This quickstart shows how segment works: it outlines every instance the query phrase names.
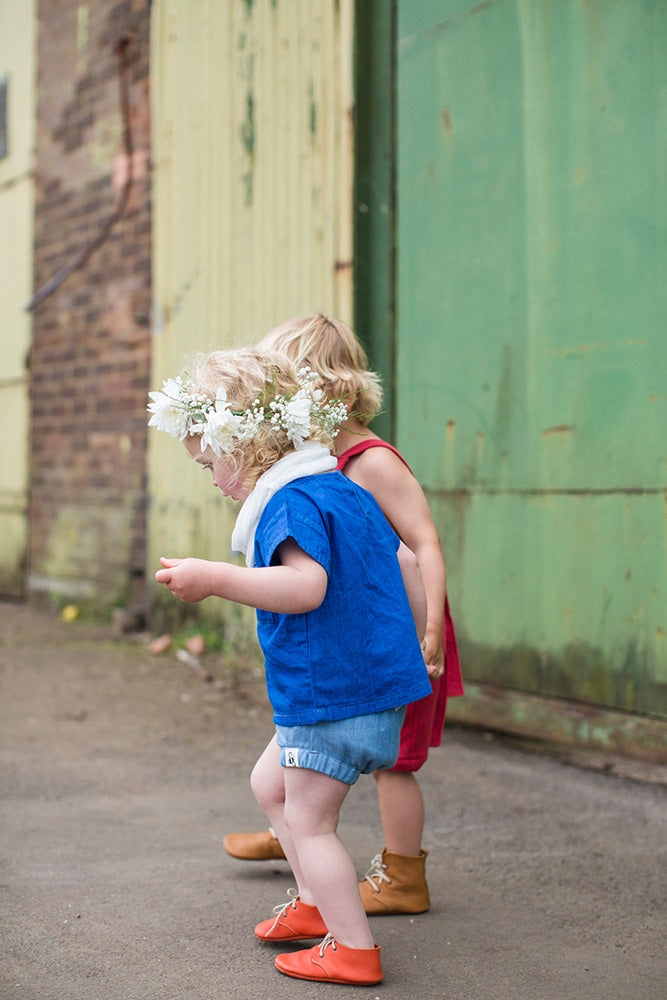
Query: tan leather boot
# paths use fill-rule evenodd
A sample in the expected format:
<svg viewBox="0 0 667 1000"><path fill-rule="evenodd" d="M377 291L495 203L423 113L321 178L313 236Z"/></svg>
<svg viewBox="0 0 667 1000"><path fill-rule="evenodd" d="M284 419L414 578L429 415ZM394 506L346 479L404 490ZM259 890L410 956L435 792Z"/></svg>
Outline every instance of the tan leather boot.
<svg viewBox="0 0 667 1000"><path fill-rule="evenodd" d="M258 833L233 833L226 836L223 841L223 848L232 857L243 860L271 860L286 859L283 849L272 828Z"/></svg>
<svg viewBox="0 0 667 1000"><path fill-rule="evenodd" d="M425 862L428 852L422 850L419 856L405 856L388 852L385 847L381 854L376 855L359 887L362 900L366 913L370 915L409 913L419 913L427 911L430 905L429 892L425 877Z"/></svg>

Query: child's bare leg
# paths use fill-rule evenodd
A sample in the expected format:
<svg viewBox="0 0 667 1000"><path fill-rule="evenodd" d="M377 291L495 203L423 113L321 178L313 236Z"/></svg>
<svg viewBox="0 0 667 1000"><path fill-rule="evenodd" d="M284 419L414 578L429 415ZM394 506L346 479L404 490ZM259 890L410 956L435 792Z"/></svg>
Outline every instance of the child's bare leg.
<svg viewBox="0 0 667 1000"><path fill-rule="evenodd" d="M345 783L318 772L300 768L285 769L284 777L286 797L285 816L301 870L310 894L329 930L340 944L352 948L371 949L374 944L359 892L357 875L352 860L336 833L340 807L350 787Z"/></svg>
<svg viewBox="0 0 667 1000"><path fill-rule="evenodd" d="M430 899L425 874L426 851L422 849L424 814L422 793L414 774L409 772L384 771L375 773L386 847L374 859L360 886L360 892L366 912L370 914L407 913L422 913L430 908Z"/></svg>
<svg viewBox="0 0 667 1000"><path fill-rule="evenodd" d="M266 814L281 845L295 878L299 895L303 902L309 905L314 905L312 894L303 875L293 841L285 819L285 787L284 776L285 770L280 763L280 750L274 736L256 763L251 775L251 787L257 801Z"/></svg>
<svg viewBox="0 0 667 1000"><path fill-rule="evenodd" d="M380 812L385 839L385 847L389 852L406 856L419 856L421 852L424 821L424 803L422 793L416 778L412 772L387 771L376 771L374 775L376 782Z"/></svg>

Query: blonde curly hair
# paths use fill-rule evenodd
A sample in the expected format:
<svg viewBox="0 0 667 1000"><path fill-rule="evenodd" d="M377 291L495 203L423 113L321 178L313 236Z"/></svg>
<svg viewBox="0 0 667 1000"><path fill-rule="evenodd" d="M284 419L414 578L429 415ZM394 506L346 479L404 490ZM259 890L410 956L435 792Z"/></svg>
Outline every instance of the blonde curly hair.
<svg viewBox="0 0 667 1000"><path fill-rule="evenodd" d="M344 322L318 313L289 320L274 328L262 338L257 346L261 350L278 351L288 356L299 368L306 364L320 376L317 384L328 399L339 398L345 400L349 413L366 426L380 410L382 403L382 389L380 376L369 369L369 362L365 351L352 329Z"/></svg>
<svg viewBox="0 0 667 1000"><path fill-rule="evenodd" d="M214 400L219 389L224 388L231 410L240 411L251 409L259 399L260 405L267 406L278 397L295 395L300 387L297 367L288 356L280 352L256 347L218 350L194 358L187 372L187 378L193 392L202 394ZM227 457L231 460L233 469L245 486L252 489L261 475L269 469L282 457L295 449L284 428L267 423L259 425L252 439L239 441ZM317 441L332 450L334 437L322 426L312 421L309 439Z"/></svg>

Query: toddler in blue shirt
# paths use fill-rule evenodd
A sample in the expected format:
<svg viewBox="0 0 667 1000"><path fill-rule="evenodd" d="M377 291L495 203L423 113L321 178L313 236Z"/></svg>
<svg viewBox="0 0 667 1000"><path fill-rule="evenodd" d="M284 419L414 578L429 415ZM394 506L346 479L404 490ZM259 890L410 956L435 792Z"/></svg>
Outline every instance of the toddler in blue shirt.
<svg viewBox="0 0 667 1000"><path fill-rule="evenodd" d="M265 657L268 694L274 710L276 733L252 771L251 787L281 842L297 883L288 901L254 929L260 940L284 942L323 938L319 945L275 957L277 970L294 978L368 986L382 980L380 949L374 943L360 896L353 862L337 835L339 811L346 794L359 775L394 766L397 755L405 705L431 694L431 688L413 616L424 610L417 568L370 494L336 471L330 448L338 428L348 415L344 401L326 401L314 386L316 375L305 368L298 372L285 356L251 349L217 351L198 360L189 375L166 381L161 392L150 393L150 424L182 440L193 459L211 471L214 486L243 504L232 537L232 549L246 554L246 566L191 558L163 558L155 579L182 600L193 603L213 595L257 608L258 638Z"/></svg>

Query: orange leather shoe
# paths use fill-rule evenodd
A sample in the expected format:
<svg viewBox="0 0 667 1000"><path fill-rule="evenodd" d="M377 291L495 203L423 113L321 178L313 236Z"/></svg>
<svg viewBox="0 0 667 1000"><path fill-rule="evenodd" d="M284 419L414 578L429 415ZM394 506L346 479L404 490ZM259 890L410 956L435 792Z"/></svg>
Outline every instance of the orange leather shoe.
<svg viewBox="0 0 667 1000"><path fill-rule="evenodd" d="M321 916L317 907L306 904L301 901L295 889L290 889L286 891L290 898L287 903L276 906L273 911L276 916L260 922L255 928L255 934L260 940L267 941L286 942L320 938L327 934L327 928Z"/></svg>
<svg viewBox="0 0 667 1000"><path fill-rule="evenodd" d="M315 947L277 956L274 963L278 971L293 978L350 985L371 985L381 982L383 978L380 956L380 947L376 945L371 949L355 949L339 945L330 933Z"/></svg>
<svg viewBox="0 0 667 1000"><path fill-rule="evenodd" d="M273 830L269 829L258 833L233 833L226 836L223 841L223 848L232 857L243 860L278 860L286 858L279 840L275 836Z"/></svg>

